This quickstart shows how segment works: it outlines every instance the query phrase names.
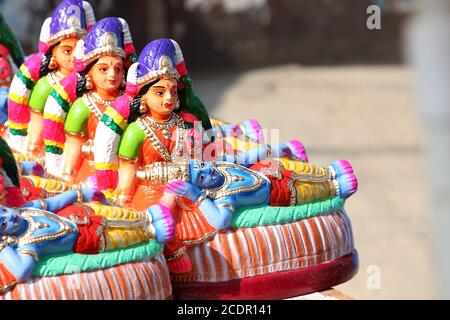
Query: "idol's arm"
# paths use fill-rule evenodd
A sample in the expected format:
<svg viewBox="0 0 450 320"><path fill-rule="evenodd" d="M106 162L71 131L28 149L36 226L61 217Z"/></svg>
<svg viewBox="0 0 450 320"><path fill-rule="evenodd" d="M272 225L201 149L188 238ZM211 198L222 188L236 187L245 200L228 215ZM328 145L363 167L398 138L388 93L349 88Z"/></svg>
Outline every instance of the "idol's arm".
<svg viewBox="0 0 450 320"><path fill-rule="evenodd" d="M230 223L234 209L232 205L224 202L222 203L218 203L207 197L205 193L200 191L197 187L187 182L181 180L177 180L169 183L165 191L165 194L174 195L186 198L195 203L210 225L219 230L228 227Z"/></svg>
<svg viewBox="0 0 450 320"><path fill-rule="evenodd" d="M53 197L43 200L34 200L24 205L23 207L40 209L52 212L56 212L72 204L77 203L95 201L105 202L104 194L99 191L92 189L82 189L80 190L70 190Z"/></svg>
<svg viewBox="0 0 450 320"><path fill-rule="evenodd" d="M119 197L118 201L122 203L131 201L132 196L134 193L136 180L137 166L137 159L142 145L146 137L144 132L134 122L127 127L124 133L122 140L121 140L118 154L119 156L119 179L115 194Z"/></svg>
<svg viewBox="0 0 450 320"><path fill-rule="evenodd" d="M39 148L43 148L43 140L42 136L43 130L43 114L37 111L31 109L30 118L30 123L28 129L29 140L28 147L28 154L35 156L38 154Z"/></svg>
<svg viewBox="0 0 450 320"><path fill-rule="evenodd" d="M210 225L219 230L229 227L234 209L234 207L226 203L220 203L218 204L210 198L206 197L202 202L202 197L197 202L198 208L202 213Z"/></svg>
<svg viewBox="0 0 450 320"><path fill-rule="evenodd" d="M80 137L82 136L73 135L66 133L65 156L63 174L63 180L67 182L73 183L80 167L82 163L83 158L81 152L82 147L86 140L87 139Z"/></svg>
<svg viewBox="0 0 450 320"><path fill-rule="evenodd" d="M247 167L260 161L273 158L284 158L282 157L292 158L293 155L298 157L297 146L294 146L292 140L291 142L271 146L267 145L263 145L244 151L238 152L237 156L232 155L228 155L224 156L224 161L236 163L243 166ZM304 158L301 155L300 159Z"/></svg>
<svg viewBox="0 0 450 320"><path fill-rule="evenodd" d="M0 261L14 276L18 282L22 282L27 280L32 277L32 272L36 262L37 254L33 251L28 249L23 251L19 246L16 250L7 244L0 252ZM0 246L4 245L1 239L0 241Z"/></svg>
<svg viewBox="0 0 450 320"><path fill-rule="evenodd" d="M32 161L22 161L19 163L19 167L21 170L21 174L25 176L33 175L36 176L43 177L45 173L45 171L43 167L39 163Z"/></svg>
<svg viewBox="0 0 450 320"><path fill-rule="evenodd" d="M65 155L63 172L64 180L68 182L73 182L81 166L83 157L82 154L82 148L87 139L84 135L84 128L89 118L90 114L89 108L85 106L82 99L79 99L74 102L67 115L64 126L66 140L65 147Z"/></svg>
<svg viewBox="0 0 450 320"><path fill-rule="evenodd" d="M123 158L119 158L119 178L118 185L116 189L116 193L118 197L119 202L123 203L131 201L131 200L135 186L137 167L136 160L130 160Z"/></svg>

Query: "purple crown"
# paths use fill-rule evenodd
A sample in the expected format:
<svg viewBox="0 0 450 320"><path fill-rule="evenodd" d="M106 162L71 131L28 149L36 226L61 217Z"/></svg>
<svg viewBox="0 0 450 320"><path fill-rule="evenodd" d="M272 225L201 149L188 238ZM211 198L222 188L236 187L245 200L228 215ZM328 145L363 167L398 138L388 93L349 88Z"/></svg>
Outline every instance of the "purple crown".
<svg viewBox="0 0 450 320"><path fill-rule="evenodd" d="M159 39L151 42L144 48L138 59L137 74L137 84L142 86L151 82L163 76L179 78L179 75L176 69L176 49L171 39Z"/></svg>
<svg viewBox="0 0 450 320"><path fill-rule="evenodd" d="M123 29L123 25L119 19L114 17L109 17L103 19L96 23L84 40L84 45L83 60L88 63L100 55L105 54L109 54L118 55L125 59L125 46Z"/></svg>
<svg viewBox="0 0 450 320"><path fill-rule="evenodd" d="M91 6L88 2L79 0L63 0L53 12L51 18L46 19L42 27L40 39L40 46L42 45L44 49L49 47L65 38L70 37L82 38L86 35L88 30L95 22L95 17Z"/></svg>

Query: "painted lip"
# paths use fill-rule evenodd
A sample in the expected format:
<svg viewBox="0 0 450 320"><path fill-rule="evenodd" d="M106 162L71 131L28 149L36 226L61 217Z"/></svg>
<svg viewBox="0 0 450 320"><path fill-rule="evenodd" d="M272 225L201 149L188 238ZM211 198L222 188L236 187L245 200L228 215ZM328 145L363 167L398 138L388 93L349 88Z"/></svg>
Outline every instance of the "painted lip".
<svg viewBox="0 0 450 320"><path fill-rule="evenodd" d="M7 219L3 219L1 226L2 229L5 230L7 229L8 225L8 224L6 220Z"/></svg>
<svg viewBox="0 0 450 320"><path fill-rule="evenodd" d="M168 109L172 108L173 104L171 103L164 103L164 106Z"/></svg>
<svg viewBox="0 0 450 320"><path fill-rule="evenodd" d="M117 82L114 80L107 80L107 83L111 85L113 85Z"/></svg>

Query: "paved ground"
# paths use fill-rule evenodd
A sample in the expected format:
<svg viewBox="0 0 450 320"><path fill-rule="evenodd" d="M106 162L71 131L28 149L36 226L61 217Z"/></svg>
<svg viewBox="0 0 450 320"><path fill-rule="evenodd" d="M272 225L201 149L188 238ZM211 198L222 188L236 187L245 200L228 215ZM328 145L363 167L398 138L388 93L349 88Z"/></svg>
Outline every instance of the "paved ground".
<svg viewBox="0 0 450 320"><path fill-rule="evenodd" d="M239 73L219 74L207 77L194 75L196 89L215 117L236 123L251 117L258 119L265 128L279 128L281 141L297 137L305 144L312 163L324 165L341 158L350 160L359 179L359 192L347 201L347 209L352 221L356 243L360 256L360 270L358 275L348 283L337 288L344 293L358 299L414 299L419 298L430 299L437 296L430 247L431 234L424 183L426 166L423 153L420 122L414 107L411 72L404 66L303 67L293 64ZM376 277L379 271L379 282Z"/></svg>

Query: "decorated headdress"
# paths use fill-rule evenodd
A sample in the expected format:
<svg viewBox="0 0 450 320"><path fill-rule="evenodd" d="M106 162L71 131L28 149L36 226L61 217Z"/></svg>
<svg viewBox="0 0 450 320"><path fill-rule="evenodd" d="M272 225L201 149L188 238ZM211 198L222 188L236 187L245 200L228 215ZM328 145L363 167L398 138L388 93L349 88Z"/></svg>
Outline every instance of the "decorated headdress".
<svg viewBox="0 0 450 320"><path fill-rule="evenodd" d="M28 133L28 124L30 121L30 112L28 104L31 92L39 79L44 75L41 71L42 67L45 63L49 63L48 57L49 49L57 43L66 38L72 37L83 38L96 21L92 7L88 2L79 0L63 0L53 12L52 16L46 19L42 26L39 44L39 52L30 56L21 66L12 82L8 99L8 117L11 147L17 151L26 152L25 148L26 146L25 140ZM64 86L65 91L68 89Z"/></svg>
<svg viewBox="0 0 450 320"><path fill-rule="evenodd" d="M168 39L158 39L151 42L144 48L139 57L138 62L131 66L128 73L127 84L127 94L136 95L141 88L150 83L164 76L177 78L177 81L181 77L187 74L182 53L178 45L174 40Z"/></svg>
<svg viewBox="0 0 450 320"><path fill-rule="evenodd" d="M46 19L42 25L39 43L39 51L45 54L51 46L66 38L73 37L80 39L85 37L88 31L95 24L95 17L92 7L88 2L79 0L63 0L53 12L52 16Z"/></svg>
<svg viewBox="0 0 450 320"><path fill-rule="evenodd" d="M127 22L121 18L109 17L101 20L94 25L84 40L80 40L77 44L74 55L75 57L75 68L77 72L81 72L93 61L103 55L107 55L108 54L120 56L126 60L126 67L128 67L137 60L132 39Z"/></svg>

